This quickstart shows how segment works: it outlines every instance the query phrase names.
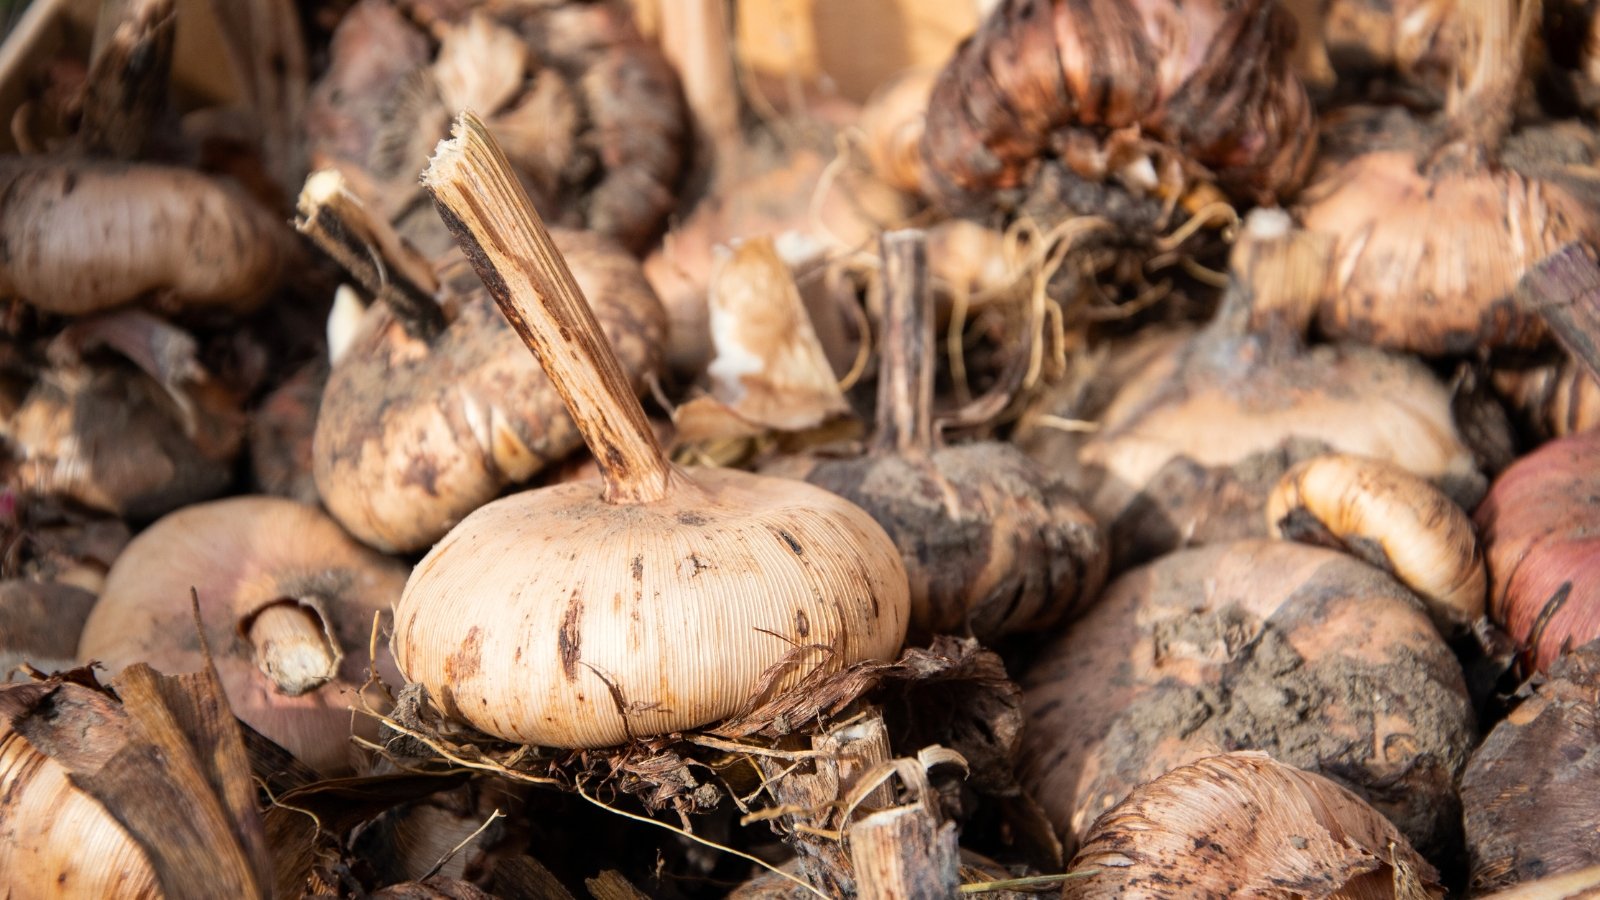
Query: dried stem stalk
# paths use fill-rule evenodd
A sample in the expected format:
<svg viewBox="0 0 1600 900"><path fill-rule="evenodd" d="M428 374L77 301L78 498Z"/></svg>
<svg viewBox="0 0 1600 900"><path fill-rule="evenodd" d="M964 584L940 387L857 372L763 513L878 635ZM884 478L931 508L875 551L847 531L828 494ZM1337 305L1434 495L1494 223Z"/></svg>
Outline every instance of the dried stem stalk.
<svg viewBox="0 0 1600 900"><path fill-rule="evenodd" d="M1600 381L1600 268L1590 257L1582 244L1575 242L1566 245L1526 273L1516 288L1515 295L1524 308L1538 314L1550 328L1567 351L1582 364L1596 381Z"/></svg>
<svg viewBox="0 0 1600 900"><path fill-rule="evenodd" d="M850 850L861 900L932 900L957 896L960 887L959 852L955 823L939 823L923 804L917 803L873 813L853 825L849 831Z"/></svg>
<svg viewBox="0 0 1600 900"><path fill-rule="evenodd" d="M412 338L429 340L445 328L446 319L435 297L440 287L431 265L380 216L372 214L348 186L342 174L334 169L323 169L308 178L298 200L296 228L311 239L360 283L363 289L386 304Z"/></svg>
<svg viewBox="0 0 1600 900"><path fill-rule="evenodd" d="M661 40L663 52L678 72L691 113L709 145L714 165L727 166L740 151L740 99L734 70L732 42L727 0L673 0L662 7Z"/></svg>
<svg viewBox="0 0 1600 900"><path fill-rule="evenodd" d="M251 620L246 633L254 649L256 664L285 695L298 696L320 687L338 674L341 655L329 640L324 623L313 608L289 600L266 607Z"/></svg>
<svg viewBox="0 0 1600 900"><path fill-rule="evenodd" d="M444 221L513 328L539 359L567 406L602 472L608 504L648 503L663 499L669 492L672 469L588 303L505 156L482 120L468 111L460 116L448 141L442 143L422 179Z"/></svg>
<svg viewBox="0 0 1600 900"><path fill-rule="evenodd" d="M909 229L885 233L881 238L885 293L883 315L877 416L874 452L906 454L926 454L933 448L932 404L934 383L933 324L929 312L930 302L925 233L919 230Z"/></svg>

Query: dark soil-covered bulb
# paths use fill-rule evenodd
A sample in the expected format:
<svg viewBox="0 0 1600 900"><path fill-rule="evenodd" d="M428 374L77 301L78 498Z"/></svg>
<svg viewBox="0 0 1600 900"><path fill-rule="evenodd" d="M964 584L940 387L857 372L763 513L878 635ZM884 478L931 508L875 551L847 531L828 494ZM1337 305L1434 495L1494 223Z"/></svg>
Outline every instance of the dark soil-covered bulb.
<svg viewBox="0 0 1600 900"><path fill-rule="evenodd" d="M848 499L872 514L898 545L912 585L912 628L915 634L970 633L984 641L1053 625L1093 599L1104 581L1108 553L1099 528L1065 482L1046 473L1009 443L985 442L946 447L935 437L932 410L934 350L924 235L906 230L883 235L885 293L876 436L870 452L858 458L797 457L778 461L766 471L801 478Z"/></svg>
<svg viewBox="0 0 1600 900"><path fill-rule="evenodd" d="M1377 808L1422 852L1434 860L1451 859L1460 847L1460 809L1454 786L1475 739L1473 717L1460 666L1416 598L1386 574L1341 552L1285 542L1245 541L1176 552L1120 576L1088 612L1042 652L1022 680L1027 716L1021 778L1069 846L1085 840L1095 820L1148 779L1213 752L1260 750L1283 762L1332 778Z"/></svg>
<svg viewBox="0 0 1600 900"><path fill-rule="evenodd" d="M1600 864L1600 831L1594 826L1600 810L1600 693L1600 643L1587 643L1552 665L1546 678L1533 684L1517 707L1489 733L1462 775L1461 794L1474 891L1498 890L1549 875L1568 873Z"/></svg>
<svg viewBox="0 0 1600 900"><path fill-rule="evenodd" d="M1206 757L1172 770L1135 789L1128 798L1097 820L1068 870L1081 876L1065 882L1062 896L1071 900L1141 897L1311 897L1350 900L1436 900L1445 894L1436 869L1418 854L1388 820L1357 796L1328 778L1284 764L1262 753L1238 752Z"/></svg>
<svg viewBox="0 0 1600 900"><path fill-rule="evenodd" d="M1600 432L1590 431L1549 442L1502 472L1474 516L1484 541L1490 578L1489 616L1515 640L1525 674L1542 671L1567 651L1600 637Z"/></svg>
<svg viewBox="0 0 1600 900"><path fill-rule="evenodd" d="M931 92L920 148L923 190L951 206L1001 207L1050 184L1060 191L1057 201L1078 215L1108 212L1079 201L1095 194L1073 186L1114 183L1133 195L1174 202L1196 183L1214 182L1233 197L1267 203L1291 193L1307 172L1316 145L1310 102L1292 70L1293 18L1275 2L1124 2L1120 0L1004 0L945 66Z"/></svg>
<svg viewBox="0 0 1600 900"><path fill-rule="evenodd" d="M395 660L409 680L422 684L447 715L504 740L558 747L608 747L642 737L696 728L729 717L763 691L787 689L809 674L895 655L904 637L909 609L907 580L894 545L869 515L833 494L800 483L720 469L693 472L673 466L664 455L592 311L486 126L468 113L423 178L445 218L505 315L545 368L601 468L603 483L575 482L516 494L481 507L456 526L417 566L396 611Z"/></svg>

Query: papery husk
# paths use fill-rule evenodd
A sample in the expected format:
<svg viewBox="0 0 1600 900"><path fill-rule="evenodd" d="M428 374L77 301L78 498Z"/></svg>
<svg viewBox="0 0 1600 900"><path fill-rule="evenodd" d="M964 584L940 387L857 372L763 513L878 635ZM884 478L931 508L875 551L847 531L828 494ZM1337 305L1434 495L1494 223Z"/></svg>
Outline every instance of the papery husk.
<svg viewBox="0 0 1600 900"><path fill-rule="evenodd" d="M471 511L581 446L581 437L547 377L497 311L491 298L480 288L454 299L453 320L440 335L427 343L407 337L403 325L382 303L370 307L348 353L330 373L313 440L314 475L324 503L341 524L364 543L392 553L426 549ZM556 231L556 235L637 392L659 365L666 324L660 305L635 262L615 243L590 232Z"/></svg>
<svg viewBox="0 0 1600 900"><path fill-rule="evenodd" d="M29 501L11 497L0 497L0 505L14 504L11 516L0 517L0 542L6 549L0 557L0 577L70 585L97 595L103 587L106 572L131 538L128 526L119 520L87 515L71 507L63 509L37 500Z"/></svg>
<svg viewBox="0 0 1600 900"><path fill-rule="evenodd" d="M0 687L0 778L6 802L0 805L0 862L12 897L268 897L270 865L244 746L213 672L168 677L137 664L114 681L115 698L84 669L42 682Z"/></svg>
<svg viewBox="0 0 1600 900"><path fill-rule="evenodd" d="M1600 568L1596 568L1595 506L1589 498L1594 495L1595 459L1600 450L1600 432L1589 431L1549 442L1502 472L1474 516L1485 544L1490 578L1489 615L1515 641L1524 675L1544 670L1561 655L1600 636Z"/></svg>
<svg viewBox="0 0 1600 900"><path fill-rule="evenodd" d="M1510 714L1489 733L1463 773L1461 791L1474 891L1500 890L1545 876L1569 873L1600 864L1600 833L1595 828L1600 790L1600 715L1595 702L1600 689L1600 644L1590 642L1552 665L1545 679L1536 680Z"/></svg>
<svg viewBox="0 0 1600 900"><path fill-rule="evenodd" d="M166 671L186 671L201 664L201 648L192 624L190 591L197 593L202 624L229 700L239 718L317 770L334 774L352 767L350 708L372 665L394 677L387 651L380 643L377 659L368 659L375 619L381 620L398 597L408 568L355 543L319 510L279 498L237 497L187 508L162 519L140 534L119 558L84 629L78 650L80 660L98 660L114 672L141 660ZM321 686L292 697L261 670L262 661L248 639L250 623L268 609L297 604L330 645L338 662L337 674ZM372 724L358 719L359 733L372 734Z"/></svg>
<svg viewBox="0 0 1600 900"><path fill-rule="evenodd" d="M673 370L692 375L700 373L713 354L707 298L718 247L738 241L770 236L780 256L795 271L807 271L822 265L829 257L867 248L881 230L899 223L911 213L907 198L852 163L833 168L832 153L804 144L765 155L747 155L742 168L729 169L680 225L672 228L644 263L646 275L662 300L670 321L667 361Z"/></svg>
<svg viewBox="0 0 1600 900"><path fill-rule="evenodd" d="M0 430L13 460L5 481L16 492L66 500L132 520L148 520L184 505L217 496L232 480L234 458L240 448L245 424L232 394L213 381L183 388L181 406L171 390L123 363L68 364L41 371L17 410L0 422Z"/></svg>
<svg viewBox="0 0 1600 900"><path fill-rule="evenodd" d="M1207 757L1174 769L1140 787L1096 822L1070 867L1086 876L1065 882L1063 898L1291 897L1357 900L1422 900L1446 895L1437 872L1386 819L1347 789L1324 777L1283 764L1262 753L1242 752Z"/></svg>
<svg viewBox="0 0 1600 900"><path fill-rule="evenodd" d="M79 634L96 599L95 594L73 585L12 579L0 582L0 681L11 680L12 670L25 663L42 672L54 672L74 668Z"/></svg>
<svg viewBox="0 0 1600 900"><path fill-rule="evenodd" d="M742 418L774 430L799 431L817 426L850 411L792 277L770 238L760 237L743 242L714 265L710 289L710 322L716 354L707 368L712 396Z"/></svg>
<svg viewBox="0 0 1600 900"><path fill-rule="evenodd" d="M962 46L941 73L930 100L921 151L926 167L923 190L948 206L1007 206L1007 192L1028 192L1042 170L1055 166L1092 183L1120 178L1131 193L1180 197L1194 184L1214 181L1232 195L1265 203L1291 192L1307 172L1315 144L1310 103L1293 71L1289 50L1295 22L1276 3L1248 2L1229 7L1219 3L1026 3L1013 0L996 5L974 37ZM1094 215L1102 210L1077 208L1071 212Z"/></svg>
<svg viewBox="0 0 1600 900"><path fill-rule="evenodd" d="M1453 788L1474 740L1473 715L1459 665L1414 596L1381 571L1335 551L1281 542L1244 541L1177 552L1121 576L1088 613L1042 652L1023 682L1028 715L1021 777L1070 847L1085 839L1093 821L1128 795L1135 785L1209 753L1256 749L1345 785L1379 810L1429 859L1450 860L1460 849L1459 805Z"/></svg>

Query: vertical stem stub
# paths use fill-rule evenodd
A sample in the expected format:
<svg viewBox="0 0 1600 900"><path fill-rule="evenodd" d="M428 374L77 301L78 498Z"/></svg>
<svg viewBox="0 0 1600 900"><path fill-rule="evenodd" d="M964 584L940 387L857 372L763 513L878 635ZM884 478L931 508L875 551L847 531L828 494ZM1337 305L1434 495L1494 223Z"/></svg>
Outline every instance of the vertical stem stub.
<svg viewBox="0 0 1600 900"><path fill-rule="evenodd" d="M886 232L881 236L884 296L874 452L908 454L928 453L933 447L932 406L934 385L933 324L930 311L925 232L914 229Z"/></svg>
<svg viewBox="0 0 1600 900"><path fill-rule="evenodd" d="M441 142L422 179L444 222L514 330L535 355L564 401L600 468L605 482L604 499L610 503L649 503L667 496L672 470L595 315L496 141L476 114L465 112L458 118L449 140Z"/></svg>

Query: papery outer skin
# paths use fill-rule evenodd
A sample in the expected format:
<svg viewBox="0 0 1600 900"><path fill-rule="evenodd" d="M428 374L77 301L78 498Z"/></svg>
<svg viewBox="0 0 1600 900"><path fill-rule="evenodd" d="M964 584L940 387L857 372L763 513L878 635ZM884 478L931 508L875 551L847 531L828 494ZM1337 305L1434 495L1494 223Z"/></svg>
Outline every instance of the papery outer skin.
<svg viewBox="0 0 1600 900"><path fill-rule="evenodd" d="M425 686L446 713L501 739L554 747L607 747L639 737L703 726L732 715L759 691L762 673L798 647L829 647L832 652L806 652L776 685L790 686L816 665L835 670L857 660L893 657L904 638L910 608L905 572L892 542L866 513L827 492L798 483L717 469L695 471L692 484L680 470L666 499L643 505L605 505L592 482L560 485L509 497L480 508L439 543L415 569L397 611L394 647L402 673Z"/></svg>

